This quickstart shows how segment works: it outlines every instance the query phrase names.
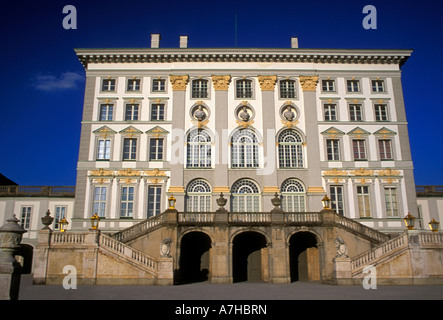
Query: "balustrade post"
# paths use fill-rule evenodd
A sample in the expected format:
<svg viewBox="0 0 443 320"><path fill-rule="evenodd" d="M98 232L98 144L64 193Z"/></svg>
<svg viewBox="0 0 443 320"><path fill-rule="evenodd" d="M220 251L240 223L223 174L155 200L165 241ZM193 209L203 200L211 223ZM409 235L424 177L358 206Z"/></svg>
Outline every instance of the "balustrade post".
<svg viewBox="0 0 443 320"><path fill-rule="evenodd" d="M162 257L164 258L159 258L157 261L157 272L156 285L173 285L174 263L172 262L174 262L173 258Z"/></svg>

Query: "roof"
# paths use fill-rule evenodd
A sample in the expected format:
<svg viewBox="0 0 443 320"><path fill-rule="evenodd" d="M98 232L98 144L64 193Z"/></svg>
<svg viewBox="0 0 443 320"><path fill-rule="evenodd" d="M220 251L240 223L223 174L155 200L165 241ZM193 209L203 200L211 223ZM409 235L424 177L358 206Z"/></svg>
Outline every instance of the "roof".
<svg viewBox="0 0 443 320"><path fill-rule="evenodd" d="M0 172L0 186L7 186L18 185L18 184L6 177L2 174Z"/></svg>

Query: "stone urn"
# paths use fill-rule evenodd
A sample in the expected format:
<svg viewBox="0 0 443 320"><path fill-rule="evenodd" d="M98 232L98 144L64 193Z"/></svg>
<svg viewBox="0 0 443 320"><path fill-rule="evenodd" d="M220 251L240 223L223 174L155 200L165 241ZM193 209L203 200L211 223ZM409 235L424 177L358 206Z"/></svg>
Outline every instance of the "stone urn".
<svg viewBox="0 0 443 320"><path fill-rule="evenodd" d="M223 197L223 193L221 193L220 196L221 197L216 200L217 204L218 205L222 208L223 207L226 205L227 201L227 199Z"/></svg>
<svg viewBox="0 0 443 320"><path fill-rule="evenodd" d="M18 224L19 221L14 214L14 216L6 221L8 222L0 228L0 261L5 262L9 262L16 263L14 256L14 252L20 245L22 239L22 235L27 232L22 226Z"/></svg>

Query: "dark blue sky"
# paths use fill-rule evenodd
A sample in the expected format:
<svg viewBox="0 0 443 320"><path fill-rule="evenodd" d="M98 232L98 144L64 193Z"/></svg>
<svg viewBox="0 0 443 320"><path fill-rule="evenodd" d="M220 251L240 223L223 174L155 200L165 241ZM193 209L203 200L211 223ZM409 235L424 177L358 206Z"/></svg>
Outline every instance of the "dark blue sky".
<svg viewBox="0 0 443 320"><path fill-rule="evenodd" d="M441 95L442 86L443 62L441 55L443 51L443 1L359 1L294 1L242 1L157 1L89 1L15 1L0 8L0 56L2 64L0 118L0 172L21 185L75 185L76 167L84 89L84 71L74 52L73 48L103 48L148 47L151 33L161 33L161 47L178 47L179 35L189 35L189 47L235 47L235 12L238 17L238 47L290 47L290 37L298 36L300 48L394 48L415 50L403 68L403 88L417 185L432 184L443 185L443 152L441 134L443 102ZM377 8L377 30L366 30L362 27L363 7L369 4ZM62 12L64 5L74 5L77 10L77 30L65 30L61 24L65 16Z"/></svg>

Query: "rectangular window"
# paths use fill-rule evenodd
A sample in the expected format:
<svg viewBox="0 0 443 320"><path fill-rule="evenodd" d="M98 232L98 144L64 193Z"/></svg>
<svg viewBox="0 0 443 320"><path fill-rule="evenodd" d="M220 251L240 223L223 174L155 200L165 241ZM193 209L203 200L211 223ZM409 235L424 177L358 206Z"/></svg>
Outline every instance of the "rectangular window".
<svg viewBox="0 0 443 320"><path fill-rule="evenodd" d="M99 121L112 121L113 119L113 104L101 104L100 107L100 112Z"/></svg>
<svg viewBox="0 0 443 320"><path fill-rule="evenodd" d="M385 92L384 83L384 81L382 80L372 80L372 92Z"/></svg>
<svg viewBox="0 0 443 320"><path fill-rule="evenodd" d="M133 138L126 138L124 139L123 148L123 160L136 160L136 159L137 139Z"/></svg>
<svg viewBox="0 0 443 320"><path fill-rule="evenodd" d="M357 193L358 203L359 213L360 217L369 217L371 216L370 209L370 202L369 187L367 186L357 186Z"/></svg>
<svg viewBox="0 0 443 320"><path fill-rule="evenodd" d="M294 98L296 97L295 86L295 81L293 80L283 80L281 81L280 82L280 98L289 99Z"/></svg>
<svg viewBox="0 0 443 320"><path fill-rule="evenodd" d="M151 121L161 121L165 120L165 105L163 104L152 104L151 107Z"/></svg>
<svg viewBox="0 0 443 320"><path fill-rule="evenodd" d="M148 218L156 215L160 214L161 210L161 187L159 186L149 186L148 191L148 210L147 214Z"/></svg>
<svg viewBox="0 0 443 320"><path fill-rule="evenodd" d="M328 139L327 141L326 139L327 149L327 157L329 161L339 161L340 159L339 144L339 140L335 139Z"/></svg>
<svg viewBox="0 0 443 320"><path fill-rule="evenodd" d="M353 140L353 148L354 160L367 160L367 157L365 149L365 140Z"/></svg>
<svg viewBox="0 0 443 320"><path fill-rule="evenodd" d="M387 217L398 217L398 212L397 195L397 191L395 187L385 187L384 189L385 193L385 197L386 211Z"/></svg>
<svg viewBox="0 0 443 320"><path fill-rule="evenodd" d="M110 147L111 141L109 140L98 140L97 153L97 160L110 160Z"/></svg>
<svg viewBox="0 0 443 320"><path fill-rule="evenodd" d="M123 188L122 186L121 199L121 204L120 217L123 218L131 218L133 217L134 205L134 187L124 186Z"/></svg>
<svg viewBox="0 0 443 320"><path fill-rule="evenodd" d="M347 91L350 92L360 92L360 81L358 80L347 80Z"/></svg>
<svg viewBox="0 0 443 320"><path fill-rule="evenodd" d="M164 92L165 90L165 86L166 82L165 79L153 79L152 84L152 92Z"/></svg>
<svg viewBox="0 0 443 320"><path fill-rule="evenodd" d="M32 207L30 206L23 206L21 209L20 225L25 229L29 229L30 227L30 223Z"/></svg>
<svg viewBox="0 0 443 320"><path fill-rule="evenodd" d="M386 104L376 104L375 106L374 104L375 112L375 120L378 121L388 121L388 117L387 106Z"/></svg>
<svg viewBox="0 0 443 320"><path fill-rule="evenodd" d="M139 104L128 104L126 105L125 116L125 121L136 121L138 120L139 112Z"/></svg>
<svg viewBox="0 0 443 320"><path fill-rule="evenodd" d="M325 92L335 92L335 81L333 80L322 80L322 91Z"/></svg>
<svg viewBox="0 0 443 320"><path fill-rule="evenodd" d="M54 224L54 228L55 230L59 230L60 228L60 223L59 225L60 220L61 220L66 217L66 206L56 206L55 209Z"/></svg>
<svg viewBox="0 0 443 320"><path fill-rule="evenodd" d="M331 205L331 209L334 210L337 214L344 215L344 208L343 187L341 186L330 186Z"/></svg>
<svg viewBox="0 0 443 320"><path fill-rule="evenodd" d="M141 83L140 79L128 79L127 84L127 91L140 91L140 83Z"/></svg>
<svg viewBox="0 0 443 320"><path fill-rule="evenodd" d="M115 86L116 80L114 79L103 79L102 82L102 91L111 92L111 91L115 91Z"/></svg>
<svg viewBox="0 0 443 320"><path fill-rule="evenodd" d="M106 201L107 195L107 187L102 187L98 186L100 187L94 187L93 214L96 214L102 218L106 217L105 216Z"/></svg>
<svg viewBox="0 0 443 320"><path fill-rule="evenodd" d="M334 104L325 104L324 107L324 117L325 121L337 121L336 110L336 105Z"/></svg>
<svg viewBox="0 0 443 320"><path fill-rule="evenodd" d="M378 141L379 145L379 148L380 160L393 160L391 144L391 140L380 140Z"/></svg>
<svg viewBox="0 0 443 320"><path fill-rule="evenodd" d="M150 151L149 160L163 160L163 139L159 139L157 138L155 139L150 139Z"/></svg>
<svg viewBox="0 0 443 320"><path fill-rule="evenodd" d="M350 120L351 121L362 121L362 108L360 104L351 104L350 106L349 104Z"/></svg>
<svg viewBox="0 0 443 320"><path fill-rule="evenodd" d="M238 80L236 83L236 97L239 98L252 98L252 80Z"/></svg>
<svg viewBox="0 0 443 320"><path fill-rule="evenodd" d="M208 82L207 80L203 80L199 79L201 80L193 80L192 83L192 98L207 98L208 96Z"/></svg>

